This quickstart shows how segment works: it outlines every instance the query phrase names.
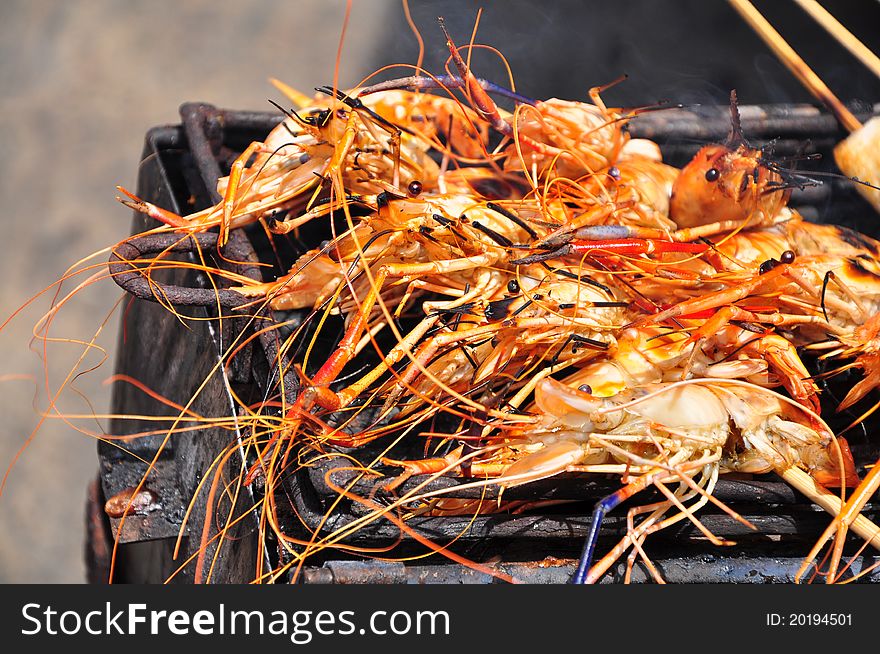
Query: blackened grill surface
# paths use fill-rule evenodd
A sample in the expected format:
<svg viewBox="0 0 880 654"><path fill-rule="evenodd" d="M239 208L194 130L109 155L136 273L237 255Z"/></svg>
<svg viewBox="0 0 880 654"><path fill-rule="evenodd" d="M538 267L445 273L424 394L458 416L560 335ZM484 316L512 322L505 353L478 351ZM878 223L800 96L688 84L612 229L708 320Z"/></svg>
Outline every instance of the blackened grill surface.
<svg viewBox="0 0 880 654"><path fill-rule="evenodd" d="M829 518L775 477L767 476L746 481L722 479L715 494L759 527L754 533L719 511L702 510L700 519L717 535L738 540L738 546L724 550L707 544L688 521L653 536L645 547L669 582L788 582ZM475 560L493 562L524 581L554 583L567 580L588 528L593 502L617 488L615 481L572 475L505 490L504 499L571 500L540 514L416 518L407 524L439 543L455 540L455 550ZM154 160L142 169L138 192L145 200L185 213L214 203L216 180L250 141L262 139L281 119L276 114L220 110L201 103L181 106L182 127L153 129L148 136L145 157ZM169 541L177 535L184 510L204 469L230 436L206 433L171 439L147 482L160 490L162 509L127 524L121 538L131 549L123 552L122 580L162 582L176 567L169 558ZM117 369L185 403L199 374L188 352L210 357L221 351L216 332L179 330L166 310L150 302L136 299L138 318L148 324L136 344L122 336ZM754 145L772 144L774 157L779 159L817 152L824 154L818 169L834 170L830 150L845 135L830 116L808 105L740 107L744 132ZM311 559L299 579L307 583L483 583L492 579L434 556L424 564L392 564L351 559L340 551L326 550ZM334 470L342 460L326 459L319 465L292 473L285 481L289 535L309 537L301 523L327 534L358 518L364 512L352 503L342 502L328 520L324 514L338 496L332 487L352 481L349 473ZM726 106L663 111L641 116L630 124L631 135L658 141L668 162L683 165L703 143L723 141L730 127ZM791 203L811 220L850 226L872 236L880 236L880 221L849 182L836 180L794 192ZM214 581L250 582L258 550L270 565L284 559L270 543L257 543L255 518L241 521L241 544L226 548ZM276 387L277 338L263 337L244 370L240 362L226 373L241 396L261 397ZM103 443L99 449L103 467L102 484L106 497L138 482L146 467ZM366 548L398 543L392 555L422 554L425 550L385 520L361 528L346 542ZM234 231L238 260L273 262L275 255L259 229ZM141 396L117 385L113 401L113 413L154 413L158 410ZM862 464L875 461L880 450L863 432L848 435L855 457ZM611 543L625 532L625 504L604 522L600 547ZM315 243L280 242L282 257L292 258L328 235L317 228L304 236ZM160 344L180 358L171 372L146 363ZM200 411L205 415L227 415L235 409L224 397L222 380L217 380L216 402ZM134 440L129 448L148 461L157 451L161 437ZM353 490L389 502L393 496L369 481L359 480ZM202 292L206 281L191 274L162 281ZM187 529L188 553L198 546L201 523L196 517ZM271 315L236 326L232 335L270 325ZM451 495L494 500L498 490L464 491ZM133 433L148 426L118 421L112 433ZM460 485L461 479L443 478L431 481L426 489ZM876 560L865 555L849 571L856 574ZM428 481L414 476L395 492L400 493ZM837 390L829 387L824 394L831 417ZM422 442L396 455L420 457ZM148 225L137 215L132 233L141 232ZM637 566L632 581L647 580L647 572ZM619 565L604 580L620 580L623 571ZM285 383L290 400L296 392L295 378ZM275 261L274 274L280 274L291 261ZM853 416L837 416L837 427L844 427ZM866 581L880 581L877 572L862 577ZM245 274L259 275L259 269L246 265ZM844 385L856 379L857 374L837 380ZM185 572L175 579L191 581Z"/></svg>

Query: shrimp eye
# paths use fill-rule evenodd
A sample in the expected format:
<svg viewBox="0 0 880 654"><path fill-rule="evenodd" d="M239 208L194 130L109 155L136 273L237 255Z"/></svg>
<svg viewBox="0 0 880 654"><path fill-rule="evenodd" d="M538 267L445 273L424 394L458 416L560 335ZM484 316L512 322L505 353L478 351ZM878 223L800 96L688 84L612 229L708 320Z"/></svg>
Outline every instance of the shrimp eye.
<svg viewBox="0 0 880 654"><path fill-rule="evenodd" d="M789 264L794 261L796 256L794 252L790 250L786 250L781 254L780 259L781 263L785 264Z"/></svg>
<svg viewBox="0 0 880 654"><path fill-rule="evenodd" d="M706 180L710 182L714 182L719 178L720 174L719 170L715 168L711 168L705 172L705 176Z"/></svg>
<svg viewBox="0 0 880 654"><path fill-rule="evenodd" d="M414 180L409 183L408 188L408 192L412 197L416 197L421 194L423 187L421 182L417 180Z"/></svg>

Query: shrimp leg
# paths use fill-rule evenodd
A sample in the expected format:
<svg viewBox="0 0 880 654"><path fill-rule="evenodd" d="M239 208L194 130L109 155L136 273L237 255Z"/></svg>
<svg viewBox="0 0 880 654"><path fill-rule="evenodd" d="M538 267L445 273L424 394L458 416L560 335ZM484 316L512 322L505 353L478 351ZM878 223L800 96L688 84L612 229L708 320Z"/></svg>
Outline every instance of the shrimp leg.
<svg viewBox="0 0 880 654"><path fill-rule="evenodd" d="M601 526L607 513L612 510L621 503L654 483L656 475L644 475L597 502L592 513L590 529L576 569L571 580L571 584L585 584L590 569Z"/></svg>
<svg viewBox="0 0 880 654"><path fill-rule="evenodd" d="M487 93L467 66L446 28L441 17L440 25L446 39L446 43L453 61L459 72L464 82L464 86L467 96L483 119L502 135L513 138L514 134L514 128L501 114L496 104ZM520 142L538 152L549 154L561 154L562 151L537 141L520 133L518 137Z"/></svg>
<svg viewBox="0 0 880 654"><path fill-rule="evenodd" d="M590 255L594 254L598 256L615 254L633 256L644 254L656 254L670 252L678 252L698 254L704 253L710 246L702 243L685 243L654 239L619 239L617 240L573 241L555 250L536 254L510 261L512 265L526 265L563 257L571 254L582 255Z"/></svg>
<svg viewBox="0 0 880 654"><path fill-rule="evenodd" d="M467 66L448 32L442 19L439 19L441 28L446 39L446 43L452 57L453 61L464 81L467 93L474 103L479 113L499 132L507 136L513 136L513 128L500 114L497 107L478 82Z"/></svg>
<svg viewBox="0 0 880 654"><path fill-rule="evenodd" d="M380 268L360 309L346 331L336 349L312 378L309 392L302 394L302 399L311 394L315 402L326 409L337 410L353 399L362 388L361 384L355 383L356 391L338 394L329 389L329 384L333 382L356 353L356 346L378 299L385 281L389 277L403 277L427 274L440 274L469 269L483 265L491 265L495 259L494 255L485 254L473 257L413 264L389 264ZM400 347L389 353L390 363L387 359L376 371L382 372L404 355L406 348ZM304 408L299 401L292 411L297 413ZM433 321L425 321L422 326L425 330L432 325ZM411 345L412 338L404 340L403 345ZM367 378L372 380L377 373L370 373Z"/></svg>
<svg viewBox="0 0 880 654"><path fill-rule="evenodd" d="M818 396L818 388L815 384L792 343L783 337L769 331L755 337L744 345L744 351L756 354L761 360L765 360L779 376L783 385L800 403L818 414L822 410ZM685 342L700 344L713 338L732 322L736 320L780 325L787 324L788 316L779 313L769 314L758 314L730 305L720 309L692 334ZM817 429L823 429L819 423L814 422L812 426ZM799 316L791 316L792 319L803 318Z"/></svg>
<svg viewBox="0 0 880 654"><path fill-rule="evenodd" d="M192 223L178 214L161 208L154 204L143 200L126 189L121 186L117 186L117 190L126 195L130 199L125 199L117 196L117 200L121 203L130 208L146 215L168 226L179 228L184 228L192 226Z"/></svg>
<svg viewBox="0 0 880 654"><path fill-rule="evenodd" d="M222 204L222 218L220 224L220 236L218 240L218 246L222 247L228 240L230 226L239 191L241 185L244 168L250 158L256 153L264 151L264 144L256 141L250 144L235 160L231 167L227 185Z"/></svg>
<svg viewBox="0 0 880 654"><path fill-rule="evenodd" d="M728 220L680 229L669 232L654 228L629 225L611 224L593 225L582 228L575 233L576 237L585 240L602 240L612 238L666 238L678 242L686 242L717 235L721 233L729 232L742 227L742 221L734 220Z"/></svg>
<svg viewBox="0 0 880 654"><path fill-rule="evenodd" d="M707 310L733 304L738 301L742 300L763 287L777 281L788 273L789 264L780 264L768 271L757 275L752 279L735 286L678 303L667 309L637 322L632 326L639 326L644 322L661 323L669 319L698 313Z"/></svg>

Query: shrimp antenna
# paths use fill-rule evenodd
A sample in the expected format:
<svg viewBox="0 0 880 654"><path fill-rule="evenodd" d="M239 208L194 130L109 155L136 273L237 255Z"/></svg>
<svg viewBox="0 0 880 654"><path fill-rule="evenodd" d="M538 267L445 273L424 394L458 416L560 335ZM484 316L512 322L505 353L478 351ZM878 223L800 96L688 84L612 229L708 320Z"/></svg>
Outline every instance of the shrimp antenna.
<svg viewBox="0 0 880 654"><path fill-rule="evenodd" d="M268 102L281 111L284 115L292 120L297 120L300 124L304 125L308 125L310 123L304 119L292 108L289 110L286 109L278 103L271 99L268 99ZM289 127L287 132L290 132Z"/></svg>
<svg viewBox="0 0 880 654"><path fill-rule="evenodd" d="M829 281L834 275L833 271L829 270L825 274L823 279L821 295L821 306L824 318L825 318L826 322L830 322L827 312L826 307L825 301L828 283Z"/></svg>
<svg viewBox="0 0 880 654"><path fill-rule="evenodd" d="M335 88L326 85L314 88L319 92L335 98L339 100L352 109L358 111L364 111L380 124L392 131L400 130L412 135L412 131L404 127L395 125L368 107L358 98L354 98L347 94Z"/></svg>
<svg viewBox="0 0 880 654"><path fill-rule="evenodd" d="M861 186L880 191L880 187L854 176L849 176L831 171L810 171L806 174L797 173L793 170L780 166L778 162L761 159L760 163L767 169L777 173L785 179L786 183L783 187L772 188L771 191L781 190L779 188L803 188L809 186L816 186L822 184L821 180L813 179L815 177L825 177L835 179L847 180ZM810 160L815 159L815 157L804 157L803 160Z"/></svg>
<svg viewBox="0 0 880 654"><path fill-rule="evenodd" d="M673 103L668 99L659 99L653 104L637 107L629 107L621 109L625 118L629 118L633 116L638 116L647 113L677 109L683 109L686 105L683 103Z"/></svg>

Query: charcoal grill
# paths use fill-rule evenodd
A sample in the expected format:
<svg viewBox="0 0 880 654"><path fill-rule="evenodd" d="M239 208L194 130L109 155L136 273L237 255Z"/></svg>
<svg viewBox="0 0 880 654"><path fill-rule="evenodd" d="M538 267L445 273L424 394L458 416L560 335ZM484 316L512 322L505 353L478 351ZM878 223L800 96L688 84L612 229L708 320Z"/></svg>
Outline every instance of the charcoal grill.
<svg viewBox="0 0 880 654"><path fill-rule="evenodd" d="M193 565L180 566L197 551L207 515L212 518L207 534L231 517L222 503L207 510L206 490L195 492L216 454L241 433L206 427L166 439L161 432L169 423L115 419L110 426L115 435L153 434L111 444L99 442L100 484L91 502L91 579L108 578L108 538L118 538L114 582L193 582ZM131 293L119 339L116 374L134 377L166 398L184 405L196 394L190 409L203 416L230 416L236 411L232 395L255 402L277 387L278 332L265 332L224 367L219 355L237 338L258 332L279 318L268 313L248 319L231 318L227 308L243 303L240 295L185 269L156 273L163 298L194 319L185 326L155 301L157 288L117 259L114 270L119 283ZM715 494L758 527L756 534L719 511L703 509L700 520L715 534L738 541L736 547L723 549L709 545L688 522L654 535L645 546L661 573L670 582L789 582L829 517L773 475L746 479L721 479ZM506 490L505 499L579 500L538 513L468 517L421 517L407 522L413 529L471 559L492 564L522 580L543 584L567 581L587 533L593 503L616 487L612 482L571 475ZM147 132L137 189L139 197L179 213L189 213L217 202L216 181L251 140L262 140L282 117L277 114L223 110L204 104L184 104L179 125L156 127ZM434 555L404 563L375 562L327 548L311 557L296 579L302 583L487 583L493 578ZM772 142L777 158L816 152L823 154L821 165L830 170L832 146L845 136L830 115L809 105L740 106L744 131L755 146ZM357 505L343 501L327 519L326 510L338 496L326 482L346 483L350 473L333 470L344 460L331 458L291 474L284 482L282 515L291 536L308 536L302 525L329 533L362 515ZM666 110L638 117L630 126L632 134L659 142L667 162L682 166L703 143L724 139L730 125L726 106ZM214 562L211 582L251 582L258 560L268 569L285 560L278 543L258 539L258 513L237 507L233 512L234 526ZM274 253L259 226L233 232L225 253L236 265L215 256L216 234L199 235L198 244L206 258L255 279L281 274L303 244L281 239ZM880 221L847 181L834 180L794 192L790 203L811 220L847 225L880 237ZM99 510L103 500L139 483L150 461L154 463L144 485L158 495L157 509L121 520L108 518ZM376 521L344 542L361 547L395 546L386 557L416 556L427 551L389 522ZM175 416L180 412L153 399L128 383L114 384L112 414ZM600 550L625 533L625 506L606 518L600 534ZM124 260L165 249L171 241L149 236L125 245ZM849 444L861 465L877 460L880 448L864 435L852 434ZM871 552L858 558L849 572L855 574L879 560ZM327 236L319 227L300 236L311 247ZM196 497L174 561L172 556L191 497ZM137 234L154 225L136 212L131 233ZM363 495L383 495L363 479L352 489ZM192 257L193 240L176 245L174 256ZM880 106L852 106L863 120L880 110ZM457 496L493 498L497 491L459 491ZM239 506L252 506L261 491L256 483ZM460 478L437 478L430 487L459 486ZM603 583L622 579L622 563L603 577ZM647 572L636 564L633 581L648 580ZM292 392L298 382L291 373L283 386ZM832 415L834 389L827 389L828 415ZM425 481L414 476L398 492ZM207 561L214 560L216 541L208 546ZM880 570L860 580L880 582ZM876 505L865 510L875 518Z"/></svg>

